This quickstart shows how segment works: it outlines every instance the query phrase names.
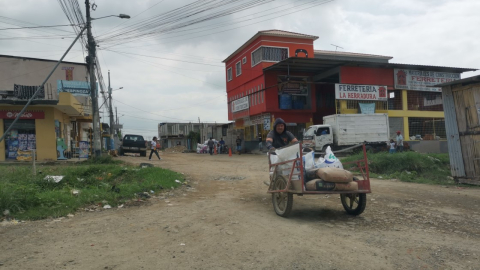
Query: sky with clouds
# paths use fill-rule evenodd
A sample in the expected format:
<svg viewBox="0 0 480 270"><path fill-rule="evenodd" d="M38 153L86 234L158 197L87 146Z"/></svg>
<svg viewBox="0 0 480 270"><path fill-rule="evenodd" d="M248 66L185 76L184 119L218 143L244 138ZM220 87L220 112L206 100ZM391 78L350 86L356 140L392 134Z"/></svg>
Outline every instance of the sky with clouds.
<svg viewBox="0 0 480 270"><path fill-rule="evenodd" d="M227 104L225 88L225 73L223 60L257 32L261 30L277 29L319 36L314 49L335 50L334 44L342 47L341 51L385 55L395 57L389 62L471 68L480 68L480 33L477 28L480 24L480 0L333 0L263 0L263 4L240 12L174 30L158 32L145 37L124 38L112 35L128 30L151 18L192 4L195 0L90 0L97 5L90 15L94 18L115 14L127 14L131 16L129 20L111 17L93 21L93 33L98 41L98 55L105 80L110 69L112 89L124 88L113 92L113 101L126 133L138 133L148 137L157 136L157 124L161 122L199 122L227 122ZM59 59L74 38L74 33L71 27L0 30L0 54L50 59ZM63 25L69 23L58 1L48 0L0 0L0 29L22 26L47 25ZM66 57L67 61L82 62L85 55L78 43ZM213 13L217 9L210 9L201 14L191 16L190 19ZM480 74L480 72L469 72L462 74L462 78ZM79 0L79 4L85 17L85 1ZM108 113L101 111L101 118L108 123Z"/></svg>

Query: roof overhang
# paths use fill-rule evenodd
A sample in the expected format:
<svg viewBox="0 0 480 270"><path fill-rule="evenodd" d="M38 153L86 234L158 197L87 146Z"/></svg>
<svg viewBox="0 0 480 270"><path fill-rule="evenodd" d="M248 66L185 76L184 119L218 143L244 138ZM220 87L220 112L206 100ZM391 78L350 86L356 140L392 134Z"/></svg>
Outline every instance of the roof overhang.
<svg viewBox="0 0 480 270"><path fill-rule="evenodd" d="M305 35L296 33L293 33L297 35L288 35L288 32L284 31L259 31L252 37L236 50L231 54L224 60L221 62L225 63L238 53L245 48L252 42L256 39L261 36L287 37L302 39L306 39L315 40L319 38L318 36Z"/></svg>
<svg viewBox="0 0 480 270"><path fill-rule="evenodd" d="M457 85L461 84L462 85L466 85L474 83L480 83L480 75L476 76L474 76L462 79L449 82L441 84L436 85L433 87L442 87L446 86Z"/></svg>
<svg viewBox="0 0 480 270"><path fill-rule="evenodd" d="M437 66L415 65L408 64L388 63L371 62L365 61L343 60L315 59L317 58L292 57L265 68L264 71L286 71L302 73L309 73L317 75L324 73L327 74L338 69L339 73L339 67L346 66L366 67L375 68L383 68L406 69L443 72L455 73L459 73L471 71L475 71L478 69L468 68L447 67Z"/></svg>

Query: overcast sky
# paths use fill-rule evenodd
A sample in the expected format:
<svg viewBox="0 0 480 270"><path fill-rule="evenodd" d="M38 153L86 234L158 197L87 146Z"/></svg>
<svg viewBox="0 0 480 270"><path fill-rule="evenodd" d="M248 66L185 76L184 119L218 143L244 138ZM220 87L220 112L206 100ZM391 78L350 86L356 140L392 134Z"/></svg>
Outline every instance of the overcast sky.
<svg viewBox="0 0 480 270"><path fill-rule="evenodd" d="M123 39L113 42L107 35L116 31L126 31L150 18L192 3L194 0L90 0L97 5L91 16L95 18L120 13L131 15L130 21L114 17L93 21L93 31L99 42L99 58L104 77L107 84L107 70L111 71L112 89L124 88L113 92L114 104L117 108L125 133L139 133L149 138L157 134L157 124L161 122L181 122L190 121L227 122L227 106L223 60L259 30L277 29L319 36L314 49L335 50L333 44L343 47L342 51L385 55L395 57L389 62L471 68L480 68L480 15L480 0L337 0L322 4L326 0L273 0L248 10L146 38ZM0 30L0 54L50 59L58 60L73 40L73 29L69 27L52 28ZM70 23L58 2L53 0L0 0L0 29L22 26L45 25L61 25ZM66 57L68 61L83 62L84 55L78 43ZM463 73L464 78L479 74L479 72ZM102 122L108 122L108 113L101 114ZM84 0L78 0L85 17ZM211 14L213 10L201 14Z"/></svg>

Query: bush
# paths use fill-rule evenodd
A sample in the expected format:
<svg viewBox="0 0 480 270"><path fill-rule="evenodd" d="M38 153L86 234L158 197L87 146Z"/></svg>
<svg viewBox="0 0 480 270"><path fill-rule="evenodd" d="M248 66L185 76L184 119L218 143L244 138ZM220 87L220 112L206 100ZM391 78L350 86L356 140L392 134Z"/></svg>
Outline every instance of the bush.
<svg viewBox="0 0 480 270"><path fill-rule="evenodd" d="M372 176L382 176L388 178L394 178L402 180L400 181L425 183L444 184L454 184L454 181L450 177L450 167L448 154L424 154L410 151L392 154L385 152L376 153L368 152L367 155L369 163L369 170ZM359 153L342 159L343 162L358 160L363 158L363 153Z"/></svg>
<svg viewBox="0 0 480 270"><path fill-rule="evenodd" d="M56 217L66 215L85 205L100 203L105 200L113 207L135 197L138 192L160 191L162 189L168 189L181 185L174 180L183 180L183 175L166 169L153 167L141 169L137 167L125 166L110 163L109 159L101 159L107 164L98 164L92 165L88 161L75 166L39 167L39 173L33 177L31 168L26 166L16 166L0 167L0 207L1 212L8 209L13 217L21 219L38 219L51 216ZM47 175L64 175L63 179L58 183L51 182L44 179ZM71 194L73 190L79 190L79 195Z"/></svg>

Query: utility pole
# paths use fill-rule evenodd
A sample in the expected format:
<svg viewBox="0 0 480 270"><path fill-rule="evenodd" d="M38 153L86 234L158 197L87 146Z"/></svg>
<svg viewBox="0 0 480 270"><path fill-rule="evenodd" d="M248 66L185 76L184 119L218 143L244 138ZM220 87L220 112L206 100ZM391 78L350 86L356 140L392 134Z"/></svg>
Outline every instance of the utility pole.
<svg viewBox="0 0 480 270"><path fill-rule="evenodd" d="M87 31L88 45L88 54L87 63L89 68L92 108L93 124L92 122L93 136L93 143L92 147L94 155L94 157L100 157L101 153L100 139L99 126L99 121L98 104L96 82L94 68L95 63L96 45L92 33L91 28L90 5L90 0L85 0L86 8Z"/></svg>
<svg viewBox="0 0 480 270"><path fill-rule="evenodd" d="M114 136L113 138L114 130L113 126L114 122L113 114L112 101L112 90L110 82L110 71L108 71L108 79L109 87L108 85L109 101L109 109L110 127L110 133L111 143L113 142Z"/></svg>

